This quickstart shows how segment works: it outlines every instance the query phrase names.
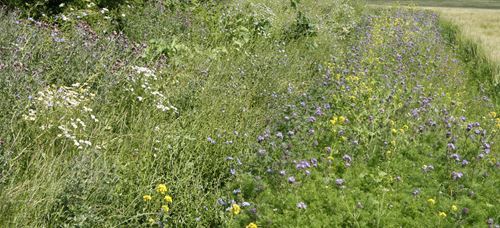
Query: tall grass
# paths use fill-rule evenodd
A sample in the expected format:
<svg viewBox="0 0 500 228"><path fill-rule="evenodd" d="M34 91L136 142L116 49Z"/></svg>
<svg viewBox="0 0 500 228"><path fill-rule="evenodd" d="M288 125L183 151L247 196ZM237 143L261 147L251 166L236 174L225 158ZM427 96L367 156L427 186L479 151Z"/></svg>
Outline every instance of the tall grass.
<svg viewBox="0 0 500 228"><path fill-rule="evenodd" d="M470 78L473 83L492 97L497 105L500 103L500 65L496 62L491 57L486 54L487 52L483 47L483 46L474 41L462 32L460 27L446 20L442 20L441 23L443 36L447 41L457 52L464 63L466 63L468 72L472 77Z"/></svg>

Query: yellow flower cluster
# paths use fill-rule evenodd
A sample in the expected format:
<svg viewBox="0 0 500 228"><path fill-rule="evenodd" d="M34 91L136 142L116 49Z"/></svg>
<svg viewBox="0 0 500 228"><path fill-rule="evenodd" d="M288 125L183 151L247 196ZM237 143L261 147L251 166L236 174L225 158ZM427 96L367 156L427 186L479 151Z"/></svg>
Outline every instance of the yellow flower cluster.
<svg viewBox="0 0 500 228"><path fill-rule="evenodd" d="M168 204L170 204L174 201L173 200L172 196L165 194L168 192L168 188L167 185L163 184L158 184L155 191L161 195L166 195L162 197L165 200L166 204L162 204L161 208L164 212L168 212L169 210L170 209ZM147 194L143 196L143 200L146 202L152 201L153 200L153 196Z"/></svg>
<svg viewBox="0 0 500 228"><path fill-rule="evenodd" d="M231 212L232 213L236 215L238 215L241 211L241 209L239 205L237 204L232 204L232 206L230 210Z"/></svg>
<svg viewBox="0 0 500 228"><path fill-rule="evenodd" d="M163 194L165 194L168 190L167 186L164 184L160 184L156 187L158 188L156 189L158 193Z"/></svg>
<svg viewBox="0 0 500 228"><path fill-rule="evenodd" d="M436 204L436 200L432 198L430 198L426 201L431 205L432 205Z"/></svg>
<svg viewBox="0 0 500 228"><path fill-rule="evenodd" d="M247 225L246 228L258 228L257 224L253 223L251 223Z"/></svg>
<svg viewBox="0 0 500 228"><path fill-rule="evenodd" d="M438 213L439 217L444 218L448 215L446 213L441 211L441 212Z"/></svg>
<svg viewBox="0 0 500 228"><path fill-rule="evenodd" d="M345 118L347 117L341 116L334 116L330 121L330 122L332 125L343 124L345 123L347 119Z"/></svg>
<svg viewBox="0 0 500 228"><path fill-rule="evenodd" d="M143 200L147 202L152 200L152 196L150 195L144 195L143 198Z"/></svg>

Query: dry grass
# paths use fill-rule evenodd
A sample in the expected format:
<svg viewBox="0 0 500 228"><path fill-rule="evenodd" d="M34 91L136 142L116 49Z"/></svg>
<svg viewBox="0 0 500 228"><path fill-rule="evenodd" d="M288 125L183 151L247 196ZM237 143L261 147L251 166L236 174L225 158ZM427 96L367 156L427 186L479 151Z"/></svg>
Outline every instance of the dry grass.
<svg viewBox="0 0 500 228"><path fill-rule="evenodd" d="M495 62L500 63L500 10L466 8L426 7L424 8L434 10L440 13L443 18L459 25L464 35L480 44L484 49L486 54Z"/></svg>

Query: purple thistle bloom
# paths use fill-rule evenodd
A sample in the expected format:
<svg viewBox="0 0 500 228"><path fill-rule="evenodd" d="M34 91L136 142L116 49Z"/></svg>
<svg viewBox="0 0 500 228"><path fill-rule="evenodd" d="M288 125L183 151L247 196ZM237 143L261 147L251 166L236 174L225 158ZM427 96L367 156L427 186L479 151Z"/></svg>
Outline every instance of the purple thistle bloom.
<svg viewBox="0 0 500 228"><path fill-rule="evenodd" d="M307 205L303 202L299 202L298 204L297 202L297 206L296 204L297 208L302 209L306 209L307 207Z"/></svg>
<svg viewBox="0 0 500 228"><path fill-rule="evenodd" d="M294 176L290 176L289 178L288 176L288 182L291 183L295 183L296 180Z"/></svg>

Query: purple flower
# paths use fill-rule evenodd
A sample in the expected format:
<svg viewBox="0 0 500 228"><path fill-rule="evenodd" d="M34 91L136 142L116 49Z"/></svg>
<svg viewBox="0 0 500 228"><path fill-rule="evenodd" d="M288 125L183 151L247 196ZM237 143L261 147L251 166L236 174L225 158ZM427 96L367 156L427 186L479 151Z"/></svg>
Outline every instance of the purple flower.
<svg viewBox="0 0 500 228"><path fill-rule="evenodd" d="M317 107L315 112L316 113L314 114L319 116L323 114L321 108L322 107Z"/></svg>
<svg viewBox="0 0 500 228"><path fill-rule="evenodd" d="M297 202L297 206L296 204L297 208L302 209L306 209L307 207L307 205L303 202L299 202L298 204Z"/></svg>
<svg viewBox="0 0 500 228"><path fill-rule="evenodd" d="M326 147L325 149L326 153L329 153L327 154L331 153L332 150L331 147Z"/></svg>
<svg viewBox="0 0 500 228"><path fill-rule="evenodd" d="M313 158L312 157L311 162L314 167L317 167L318 163L317 159Z"/></svg>
<svg viewBox="0 0 500 228"><path fill-rule="evenodd" d="M222 198L218 198L217 201L218 204L222 206L226 206L226 203Z"/></svg>
<svg viewBox="0 0 500 228"><path fill-rule="evenodd" d="M278 173L282 176L286 175L286 171L284 170L282 170Z"/></svg>
<svg viewBox="0 0 500 228"><path fill-rule="evenodd" d="M469 161L468 161L464 159L462 162L462 166L465 166L469 164Z"/></svg>
<svg viewBox="0 0 500 228"><path fill-rule="evenodd" d="M243 207L247 207L251 205L249 202L244 202L240 205Z"/></svg>
<svg viewBox="0 0 500 228"><path fill-rule="evenodd" d="M452 172L451 175L453 180L457 180L463 177L463 173L461 172Z"/></svg>
<svg viewBox="0 0 500 228"><path fill-rule="evenodd" d="M291 183L295 183L296 180L294 176L290 176L289 178L288 176L288 182Z"/></svg>
<svg viewBox="0 0 500 228"><path fill-rule="evenodd" d="M236 171L233 167L232 169L231 167L230 172L232 175L236 175Z"/></svg>
<svg viewBox="0 0 500 228"><path fill-rule="evenodd" d="M283 139L283 134L281 132L277 132L276 135L277 138L282 139Z"/></svg>
<svg viewBox="0 0 500 228"><path fill-rule="evenodd" d="M308 170L305 170L305 174L308 176L312 173Z"/></svg>
<svg viewBox="0 0 500 228"><path fill-rule="evenodd" d="M300 161L298 164L297 162L296 169L299 169L297 170L309 168L311 167L308 161L304 160Z"/></svg>
<svg viewBox="0 0 500 228"><path fill-rule="evenodd" d="M336 179L336 181L335 181L338 186L342 186L344 183L345 182L344 179Z"/></svg>
<svg viewBox="0 0 500 228"><path fill-rule="evenodd" d="M452 143L448 143L447 147L449 148L447 149L453 150L457 149L456 148L454 144Z"/></svg>
<svg viewBox="0 0 500 228"><path fill-rule="evenodd" d="M420 194L420 189L416 189L411 193L415 196L416 196Z"/></svg>
<svg viewBox="0 0 500 228"><path fill-rule="evenodd" d="M239 189L235 189L234 191L233 189L233 194L236 194L234 195L241 193L241 190Z"/></svg>
<svg viewBox="0 0 500 228"><path fill-rule="evenodd" d="M350 163L351 161L352 163L352 158L348 155L347 154L343 156L343 160Z"/></svg>
<svg viewBox="0 0 500 228"><path fill-rule="evenodd" d="M466 121L466 117L465 116L461 116L460 119L461 121L465 122Z"/></svg>
<svg viewBox="0 0 500 228"><path fill-rule="evenodd" d="M258 144L259 143L260 143L265 140L264 136L260 135L257 137Z"/></svg>
<svg viewBox="0 0 500 228"><path fill-rule="evenodd" d="M316 118L312 116L311 115L308 119L308 122L312 123L316 121Z"/></svg>
<svg viewBox="0 0 500 228"><path fill-rule="evenodd" d="M460 155L455 153L456 154L452 154L450 157L455 160L458 161L460 160Z"/></svg>
<svg viewBox="0 0 500 228"><path fill-rule="evenodd" d="M216 144L216 141L211 138L212 137L207 137L207 141L212 144Z"/></svg>

